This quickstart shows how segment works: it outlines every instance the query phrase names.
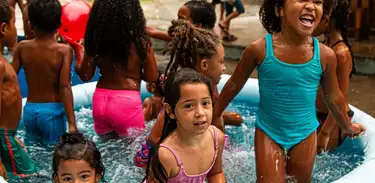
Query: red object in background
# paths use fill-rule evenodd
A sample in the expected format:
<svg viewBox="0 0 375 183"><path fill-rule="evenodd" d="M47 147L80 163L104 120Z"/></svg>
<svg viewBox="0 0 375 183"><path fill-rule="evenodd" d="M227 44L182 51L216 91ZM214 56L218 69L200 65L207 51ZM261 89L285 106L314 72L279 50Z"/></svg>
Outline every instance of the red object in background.
<svg viewBox="0 0 375 183"><path fill-rule="evenodd" d="M90 5L86 2L82 0L76 0L78 1L73 1L69 2L63 6L62 7L62 11L61 22L62 24L58 31L61 36L69 42L76 42L82 40L84 36L87 22L89 17L89 14L91 9Z"/></svg>

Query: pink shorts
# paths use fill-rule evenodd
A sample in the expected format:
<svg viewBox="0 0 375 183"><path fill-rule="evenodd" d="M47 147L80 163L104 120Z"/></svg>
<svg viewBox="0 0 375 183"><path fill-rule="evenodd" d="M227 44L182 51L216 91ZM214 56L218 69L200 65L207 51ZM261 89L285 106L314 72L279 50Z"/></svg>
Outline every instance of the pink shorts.
<svg viewBox="0 0 375 183"><path fill-rule="evenodd" d="M100 88L96 88L93 97L92 107L94 124L94 129L98 135L103 135L115 132L119 136L123 137L136 136L140 134L136 132L142 131L145 127L144 117L142 109L142 103L139 91L133 90L113 90Z"/></svg>

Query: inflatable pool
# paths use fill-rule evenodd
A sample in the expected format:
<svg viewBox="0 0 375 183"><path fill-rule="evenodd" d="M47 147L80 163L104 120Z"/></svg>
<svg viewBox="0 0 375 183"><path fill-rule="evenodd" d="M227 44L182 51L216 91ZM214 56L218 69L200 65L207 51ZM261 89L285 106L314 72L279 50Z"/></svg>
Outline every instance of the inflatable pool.
<svg viewBox="0 0 375 183"><path fill-rule="evenodd" d="M347 151L353 148L360 148L360 150L364 152L364 160L363 164L359 166L349 173L338 180L334 181L334 183L367 183L374 182L375 178L373 171L375 167L375 119L358 109L352 106L351 107L355 113L353 121L362 123L367 128L367 132L362 136L354 140L347 138L342 146L337 151ZM73 86L74 104L76 109L80 107L90 105L92 101L92 96L94 92L96 86L96 82L89 82L91 83L80 84ZM258 84L258 80L254 79L249 79L242 90L235 99L237 101L242 101L246 100L246 102L255 105L259 102ZM150 96L146 89L145 83L142 82L141 92L142 98ZM228 75L223 75L222 79L219 85L220 91L230 76ZM25 103L27 98L23 98L23 106Z"/></svg>

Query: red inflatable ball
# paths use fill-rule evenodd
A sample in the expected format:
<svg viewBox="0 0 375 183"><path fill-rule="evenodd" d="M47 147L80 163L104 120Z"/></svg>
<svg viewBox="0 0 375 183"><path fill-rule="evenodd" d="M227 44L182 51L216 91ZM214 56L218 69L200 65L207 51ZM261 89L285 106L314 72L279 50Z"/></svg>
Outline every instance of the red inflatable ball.
<svg viewBox="0 0 375 183"><path fill-rule="evenodd" d="M61 21L62 25L58 31L61 36L69 42L74 42L82 40L84 37L86 26L91 8L89 4L86 2L82 0L77 0L69 2L63 6L62 7L62 12Z"/></svg>

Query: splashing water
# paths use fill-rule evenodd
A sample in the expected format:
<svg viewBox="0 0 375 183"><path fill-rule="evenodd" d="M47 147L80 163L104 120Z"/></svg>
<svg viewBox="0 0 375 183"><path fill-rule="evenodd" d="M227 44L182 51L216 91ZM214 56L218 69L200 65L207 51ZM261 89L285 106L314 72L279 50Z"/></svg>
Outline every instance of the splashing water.
<svg viewBox="0 0 375 183"><path fill-rule="evenodd" d="M91 107L86 108L82 108L75 112L79 129L90 139L96 143L102 154L103 160L106 170L105 180L111 183L139 183L144 176L144 169L134 166L133 161L133 157L135 153L140 147L145 138L145 134L132 140L128 139L117 140L113 140L105 142L98 137L93 129L93 121ZM232 103L228 108L229 111L234 111L239 113L244 117L245 124L240 127L225 127L230 138L228 147L224 150L223 157L223 164L226 176L227 182L231 183L242 182L256 182L254 143L255 122L256 108L252 107L245 103ZM314 169L313 182L330 182L336 180L349 172L362 163L364 155L359 152L343 152L341 153L327 153L317 156ZM51 178L52 170L51 165L52 159L53 147L43 147L39 145L28 146L30 155L36 163L40 170L41 177L33 177L21 180L22 179L12 180L11 182L21 183L30 182L39 182L48 183L52 182ZM25 133L25 129L19 129L18 136L24 141ZM150 131L153 121L146 125L146 132Z"/></svg>

